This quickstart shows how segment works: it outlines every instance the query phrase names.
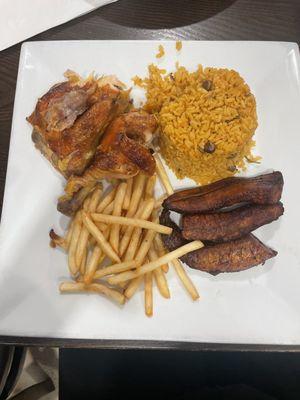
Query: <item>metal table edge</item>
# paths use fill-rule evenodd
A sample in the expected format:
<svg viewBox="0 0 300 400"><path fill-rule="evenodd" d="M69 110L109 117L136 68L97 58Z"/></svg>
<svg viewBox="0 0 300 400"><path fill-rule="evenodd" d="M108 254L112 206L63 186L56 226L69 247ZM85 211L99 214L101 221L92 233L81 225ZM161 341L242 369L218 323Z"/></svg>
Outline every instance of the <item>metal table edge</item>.
<svg viewBox="0 0 300 400"><path fill-rule="evenodd" d="M127 350L165 350L198 351L220 351L261 352L287 352L296 353L300 352L300 345L260 344L242 344L190 342L172 341L159 341L137 340L114 340L92 339L72 339L50 338L23 337L17 336L0 336L0 344L11 345L34 346L68 348L95 348L104 349Z"/></svg>

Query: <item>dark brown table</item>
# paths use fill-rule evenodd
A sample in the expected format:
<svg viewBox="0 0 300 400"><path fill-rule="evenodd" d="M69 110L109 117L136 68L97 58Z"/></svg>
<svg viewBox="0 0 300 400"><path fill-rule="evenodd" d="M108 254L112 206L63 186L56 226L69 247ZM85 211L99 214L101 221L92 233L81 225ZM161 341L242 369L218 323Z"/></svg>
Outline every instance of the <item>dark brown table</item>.
<svg viewBox="0 0 300 400"><path fill-rule="evenodd" d="M91 13L35 36L28 40L73 40L96 39L136 39L225 40L267 40L300 42L300 0L119 0L119 1L101 8ZM14 97L21 43L0 52L0 209L2 209L2 202L4 189ZM202 344L167 342L156 342L128 341L124 342L96 341L83 341L5 337L0 337L0 343L11 343L76 347L142 348L191 349L255 350L300 351L300 346L283 347L279 346L253 346Z"/></svg>

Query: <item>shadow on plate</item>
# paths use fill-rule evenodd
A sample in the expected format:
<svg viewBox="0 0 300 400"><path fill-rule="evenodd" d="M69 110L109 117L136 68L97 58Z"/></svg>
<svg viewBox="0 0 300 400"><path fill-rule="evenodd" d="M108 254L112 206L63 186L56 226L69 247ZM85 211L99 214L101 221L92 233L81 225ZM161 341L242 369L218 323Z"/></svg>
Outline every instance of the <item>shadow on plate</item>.
<svg viewBox="0 0 300 400"><path fill-rule="evenodd" d="M96 11L100 14L102 18L116 24L121 25L138 28L157 29L171 28L190 25L207 19L221 12L232 5L237 0L190 0L186 1L180 0L154 0L150 1L146 0L123 0L102 8Z"/></svg>

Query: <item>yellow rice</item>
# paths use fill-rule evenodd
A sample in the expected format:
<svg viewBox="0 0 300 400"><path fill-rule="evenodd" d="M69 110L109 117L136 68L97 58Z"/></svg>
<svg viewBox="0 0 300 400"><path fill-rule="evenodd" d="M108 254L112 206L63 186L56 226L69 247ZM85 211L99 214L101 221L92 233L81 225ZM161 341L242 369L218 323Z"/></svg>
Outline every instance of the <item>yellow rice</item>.
<svg viewBox="0 0 300 400"><path fill-rule="evenodd" d="M158 53L156 54L156 58L160 58L164 56L165 53L164 48L162 45L159 45L158 49Z"/></svg>
<svg viewBox="0 0 300 400"><path fill-rule="evenodd" d="M255 99L248 86L240 75L234 70L211 68L204 68L200 65L196 71L191 73L184 68L177 65L175 73L169 74L154 65L149 65L149 77L142 79L135 76L134 83L145 88L147 100L144 108L157 116L160 126L160 146L161 152L168 165L175 173L178 178L190 177L200 184L206 184L235 174L238 169L245 169L245 157L249 161L257 160L251 154L251 149L254 144L253 135L257 126L256 104ZM204 81L209 81L212 85L211 89L207 90L202 87ZM213 144L215 150L210 153L206 152L208 144Z"/></svg>
<svg viewBox="0 0 300 400"><path fill-rule="evenodd" d="M176 41L176 45L175 46L177 51L180 51L182 48L182 41Z"/></svg>

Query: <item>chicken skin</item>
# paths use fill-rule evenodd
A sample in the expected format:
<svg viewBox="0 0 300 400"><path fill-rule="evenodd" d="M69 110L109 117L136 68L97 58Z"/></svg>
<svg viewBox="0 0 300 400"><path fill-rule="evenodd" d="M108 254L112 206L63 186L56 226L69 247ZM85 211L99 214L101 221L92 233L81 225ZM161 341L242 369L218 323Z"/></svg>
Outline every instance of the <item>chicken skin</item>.
<svg viewBox="0 0 300 400"><path fill-rule="evenodd" d="M157 127L157 125L155 117L143 111L133 111L122 115L117 118L109 125L98 146L92 162L80 177L75 175L70 177L65 188L65 195L60 198L58 204L58 210L67 215L71 215L77 210L88 193L96 184L98 180L105 178L110 178L127 179L136 175L141 171L146 174L153 175L155 168L155 161L151 153L147 147L150 144Z"/></svg>
<svg viewBox="0 0 300 400"><path fill-rule="evenodd" d="M117 116L129 109L130 104L128 91L123 90L120 82L113 77L108 77L97 79L93 77L83 80L79 76L76 80L72 74L67 81L55 85L43 96L39 99L34 111L27 119L33 126L32 138L36 146L61 173L67 178L74 174L82 174L94 155L100 139L109 123Z"/></svg>

